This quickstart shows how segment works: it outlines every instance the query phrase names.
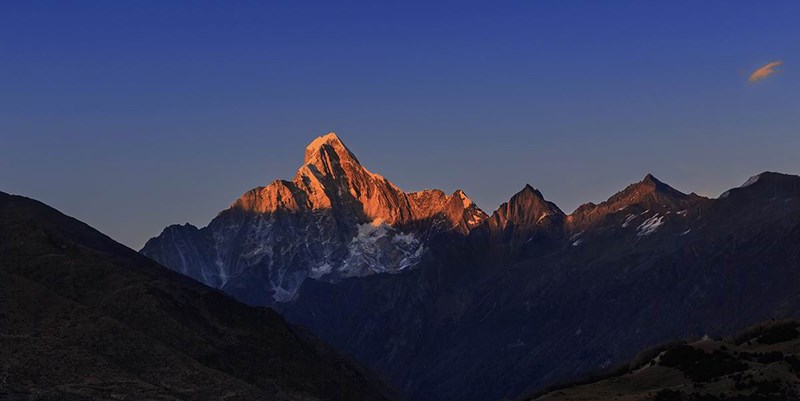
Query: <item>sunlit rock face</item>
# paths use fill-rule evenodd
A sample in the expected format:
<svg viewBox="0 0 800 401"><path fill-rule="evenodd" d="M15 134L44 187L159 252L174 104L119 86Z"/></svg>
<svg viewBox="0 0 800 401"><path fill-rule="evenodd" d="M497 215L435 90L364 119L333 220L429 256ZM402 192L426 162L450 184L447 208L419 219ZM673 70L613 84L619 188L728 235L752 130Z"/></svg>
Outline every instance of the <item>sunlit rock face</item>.
<svg viewBox="0 0 800 401"><path fill-rule="evenodd" d="M247 192L206 226L199 229L189 225L168 227L159 236L148 241L141 252L172 269L224 290L244 301L256 304L290 301L306 278L332 282L347 277L360 277L378 273L391 274L414 268L426 252L426 240L444 232L467 233L488 217L460 190L449 196L437 189L406 193L385 178L366 169L334 132L314 139L305 149L304 162L291 181L277 180L264 187L255 188Z"/></svg>

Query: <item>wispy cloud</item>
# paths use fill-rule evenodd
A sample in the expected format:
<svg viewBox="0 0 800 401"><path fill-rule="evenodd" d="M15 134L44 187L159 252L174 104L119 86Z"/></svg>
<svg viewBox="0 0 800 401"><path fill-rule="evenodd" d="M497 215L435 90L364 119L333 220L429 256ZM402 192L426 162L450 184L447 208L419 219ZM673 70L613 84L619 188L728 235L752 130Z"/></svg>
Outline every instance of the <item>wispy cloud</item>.
<svg viewBox="0 0 800 401"><path fill-rule="evenodd" d="M775 68L783 64L783 61L773 61L757 69L749 76L748 81L751 82L756 82L764 79L770 76L776 72Z"/></svg>

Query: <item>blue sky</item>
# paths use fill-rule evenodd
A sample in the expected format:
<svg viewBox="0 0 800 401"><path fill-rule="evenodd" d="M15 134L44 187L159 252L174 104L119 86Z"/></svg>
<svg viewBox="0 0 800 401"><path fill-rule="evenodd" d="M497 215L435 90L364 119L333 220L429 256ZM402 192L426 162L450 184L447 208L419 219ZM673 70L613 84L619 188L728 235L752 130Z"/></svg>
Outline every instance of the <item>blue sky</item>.
<svg viewBox="0 0 800 401"><path fill-rule="evenodd" d="M365 165L409 191L425 188L462 189L489 213L528 182L568 212L586 201L600 201L649 172L679 189L714 196L765 169L800 174L800 106L798 2L688 1L660 2L639 1L403 2L25 2L0 6L0 190L38 198L94 226L135 249L170 223L204 224L246 190L278 178L290 178L302 161L304 146L316 136L335 130ZM782 61L775 74L752 84L747 77L758 68L772 61Z"/></svg>

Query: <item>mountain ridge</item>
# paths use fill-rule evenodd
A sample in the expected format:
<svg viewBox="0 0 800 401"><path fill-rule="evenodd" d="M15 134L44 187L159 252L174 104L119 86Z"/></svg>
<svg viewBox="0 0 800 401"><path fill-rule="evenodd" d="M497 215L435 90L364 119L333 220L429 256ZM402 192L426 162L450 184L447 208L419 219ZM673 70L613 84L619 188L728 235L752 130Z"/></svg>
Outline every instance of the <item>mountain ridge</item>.
<svg viewBox="0 0 800 401"><path fill-rule="evenodd" d="M305 278L336 280L346 277L383 273L397 273L416 266L426 251L425 243L438 235L451 232L467 237L474 231L487 231L489 237L507 241L526 241L535 230L556 240L568 233L575 235L609 214L608 208L626 201L639 201L651 194L655 203L665 198L670 206L685 205L705 199L693 194L685 195L648 174L641 182L629 186L599 205L585 204L568 215L529 184L498 207L490 216L459 189L448 195L436 188L406 193L384 177L367 170L336 133L330 132L315 139L306 147L303 163L291 181L276 179L266 186L256 187L246 192L202 229L172 225L158 236L148 240L140 252L174 269L215 287L228 288L228 292L267 292L277 303L290 301ZM270 296L247 294L239 298L255 304L270 303ZM287 245L276 254L263 247L277 241ZM265 282L253 286L254 275L270 276ZM304 272L302 268L280 269L288 264L310 266ZM289 236L306 238L291 245ZM308 244L322 238L321 244Z"/></svg>
<svg viewBox="0 0 800 401"><path fill-rule="evenodd" d="M267 399L294 401L307 400L393 399L395 394L365 371L303 330L290 325L273 309L248 307L217 291L153 262L85 224L35 200L0 192L0 354L1 398L69 400L104 399L148 400Z"/></svg>

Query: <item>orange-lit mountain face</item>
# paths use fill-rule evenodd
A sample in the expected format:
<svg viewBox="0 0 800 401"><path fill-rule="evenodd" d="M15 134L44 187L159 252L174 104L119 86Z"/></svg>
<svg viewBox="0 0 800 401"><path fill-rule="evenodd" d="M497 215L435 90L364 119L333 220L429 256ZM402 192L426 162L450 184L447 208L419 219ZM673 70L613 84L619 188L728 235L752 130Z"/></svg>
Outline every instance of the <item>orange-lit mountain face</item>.
<svg viewBox="0 0 800 401"><path fill-rule="evenodd" d="M198 229L189 225L167 227L160 236L149 241L141 252L175 270L193 277L211 286L222 288L246 301L259 304L290 300L306 278L334 281L346 277L398 272L414 268L426 252L426 240L444 231L465 234L489 217L460 190L448 196L442 190L426 190L407 194L385 178L366 169L334 132L314 139L305 150L304 162L292 181L277 180L266 186L250 190L219 215L206 228Z"/></svg>
<svg viewBox="0 0 800 401"><path fill-rule="evenodd" d="M469 207L473 204L460 189L449 197L439 190L427 190L415 193L405 193L385 178L368 170L362 166L354 154L346 147L335 133L330 133L315 139L306 149L304 162L292 181L277 180L267 186L254 189L235 202L232 208L247 212L268 213L287 211L298 213L336 209L337 213L349 214L365 222L380 221L392 226L407 226L426 219L441 218L450 228L460 226L463 220L474 225L485 217L480 209Z"/></svg>

